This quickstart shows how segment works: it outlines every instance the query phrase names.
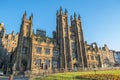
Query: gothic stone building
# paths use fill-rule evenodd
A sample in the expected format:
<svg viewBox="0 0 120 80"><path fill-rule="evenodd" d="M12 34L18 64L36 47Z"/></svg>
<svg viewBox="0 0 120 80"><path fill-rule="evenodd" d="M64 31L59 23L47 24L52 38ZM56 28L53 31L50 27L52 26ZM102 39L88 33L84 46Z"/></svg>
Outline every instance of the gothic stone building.
<svg viewBox="0 0 120 80"><path fill-rule="evenodd" d="M91 68L100 67L104 67L113 66L115 62L114 59L113 52L109 50L107 46L105 45L102 49L98 47L96 43L94 43L90 45L85 42L83 33L81 19L80 20L80 15L77 16L75 12L74 15L74 16L70 18L71 25L68 25L68 13L66 9L64 13L62 10L62 8L60 8L60 9L56 14L56 31L53 31L53 38L50 38L46 36L46 32L44 30L40 30L38 29L35 34L33 30L33 15L30 16L29 19L26 19L26 11L24 14L22 18L22 22L20 26L20 30L19 34L14 35L13 32L11 34L5 35L3 25L0 27L2 39L2 45L12 56L12 63L13 63L16 70L21 71L30 70L33 72L43 72L44 70L51 71L55 69L64 69L65 71L77 69Z"/></svg>
<svg viewBox="0 0 120 80"><path fill-rule="evenodd" d="M116 64L116 66L120 66L120 51L114 51L115 60Z"/></svg>
<svg viewBox="0 0 120 80"><path fill-rule="evenodd" d="M99 49L96 43L92 43L91 45L87 44L87 42L85 42L85 43L86 47L85 45L86 51L87 61L88 63L87 64L89 69L94 68L98 68L100 67L104 68L113 67L115 63L114 54L113 55L114 51L113 50L109 50L109 49L105 43L104 47L100 48Z"/></svg>

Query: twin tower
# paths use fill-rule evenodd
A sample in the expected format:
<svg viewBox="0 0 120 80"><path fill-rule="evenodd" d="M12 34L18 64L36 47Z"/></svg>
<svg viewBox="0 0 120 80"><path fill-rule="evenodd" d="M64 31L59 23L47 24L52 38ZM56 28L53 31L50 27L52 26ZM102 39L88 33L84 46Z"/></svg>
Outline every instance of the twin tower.
<svg viewBox="0 0 120 80"><path fill-rule="evenodd" d="M57 16L56 23L57 21L56 26L56 37L53 39L56 39L56 42L59 49L58 48L59 52L59 58L60 58L59 60L60 68L64 68L66 70L77 68L77 67L82 68L87 67L86 51L85 50L84 38L83 33L82 26L80 18L80 15L78 15L78 18L75 12L74 15L74 19L71 15L70 21L71 19L71 24L69 27L68 22L68 13L66 9L65 8L65 12L62 11L62 9L61 7L59 11L57 11L56 16Z"/></svg>

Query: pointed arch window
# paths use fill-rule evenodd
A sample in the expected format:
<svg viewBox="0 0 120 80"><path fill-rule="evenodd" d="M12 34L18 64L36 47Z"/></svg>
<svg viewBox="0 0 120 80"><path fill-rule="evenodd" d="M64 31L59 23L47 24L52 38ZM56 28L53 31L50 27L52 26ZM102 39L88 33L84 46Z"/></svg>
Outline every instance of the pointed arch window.
<svg viewBox="0 0 120 80"><path fill-rule="evenodd" d="M27 54L27 47L23 47L22 52L23 54Z"/></svg>

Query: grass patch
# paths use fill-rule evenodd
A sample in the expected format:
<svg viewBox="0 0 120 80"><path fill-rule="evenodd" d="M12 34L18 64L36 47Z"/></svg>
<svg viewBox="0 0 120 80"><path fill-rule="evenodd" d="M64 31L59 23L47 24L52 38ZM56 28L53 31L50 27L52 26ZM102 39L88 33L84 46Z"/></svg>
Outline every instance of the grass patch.
<svg viewBox="0 0 120 80"><path fill-rule="evenodd" d="M96 71L96 74L94 71L90 71L78 72L72 72L58 73L49 75L45 77L36 78L35 80L96 80L98 79L94 79L97 78L95 75L100 76L104 76L102 75L107 76L108 76L108 77L112 75L112 76L116 75L114 76L120 76L120 70L106 70L102 71ZM96 77L94 78L91 77L91 76ZM88 78L84 77L87 76ZM89 78L88 76L90 75L90 76Z"/></svg>
<svg viewBox="0 0 120 80"><path fill-rule="evenodd" d="M76 77L79 79L86 79L99 80L119 80L120 78L120 76L119 75L107 74L90 74L88 75L83 75Z"/></svg>

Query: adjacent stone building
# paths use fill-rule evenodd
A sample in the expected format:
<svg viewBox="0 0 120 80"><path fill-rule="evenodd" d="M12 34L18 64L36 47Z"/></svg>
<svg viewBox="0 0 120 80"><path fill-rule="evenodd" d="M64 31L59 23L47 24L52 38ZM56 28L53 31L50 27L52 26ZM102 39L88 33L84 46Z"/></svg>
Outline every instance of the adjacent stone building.
<svg viewBox="0 0 120 80"><path fill-rule="evenodd" d="M2 46L2 39L5 37L6 31L4 27L4 23L0 23L0 46Z"/></svg>
<svg viewBox="0 0 120 80"><path fill-rule="evenodd" d="M4 48L5 49L6 49L8 53L13 53L15 50L17 46L18 40L18 32L15 36L13 31L12 33L11 33L7 35L3 38L2 39L2 44Z"/></svg>
<svg viewBox="0 0 120 80"><path fill-rule="evenodd" d="M100 57L101 55L101 60L102 66L101 64L102 68L113 67L115 63L114 55L114 51L113 50L109 50L109 49L105 43L104 47L102 47L101 51L100 55L101 53Z"/></svg>
<svg viewBox="0 0 120 80"><path fill-rule="evenodd" d="M114 51L115 61L116 62L116 66L119 65L120 67L120 51Z"/></svg>
<svg viewBox="0 0 120 80"><path fill-rule="evenodd" d="M84 37L82 28L82 24L81 20L80 15L76 15L76 13L75 12L73 17L72 15L70 18L70 26L68 23L68 14L67 10L63 11L61 7L60 9L56 14L56 31L53 31L53 38L51 38L46 36L46 31L39 29L36 30L36 33L34 33L33 28L33 15L32 13L28 20L26 17L27 16L26 12L24 13L20 27L20 32L15 35L14 36L13 32L7 35L5 35L5 30L1 25L3 26L4 25L0 24L0 34L2 42L1 43L4 48L10 53L12 53L12 63L13 63L16 70L20 71L24 71L29 70L33 72L34 73L41 73L45 71L51 72L52 71L57 69L58 70L62 70L67 71L72 70L76 70L88 68L91 69L91 68L108 67L113 66L115 62L114 60L113 51L109 50L109 48L105 45L102 49L98 47L96 43L93 43L89 45L88 43L84 41Z"/></svg>
<svg viewBox="0 0 120 80"><path fill-rule="evenodd" d="M96 43L92 43L91 45L87 44L87 42L85 42L86 46L85 44L86 51L87 61L88 63L87 64L89 69L100 67L101 67L101 59L100 54L101 54L100 50L97 45Z"/></svg>
<svg viewBox="0 0 120 80"><path fill-rule="evenodd" d="M110 50L109 49L105 43L104 47L101 48L103 49L99 48L98 47L96 43L93 43L90 45L86 43L86 47L85 45L86 49L86 51L88 64L88 68L91 68L89 69L94 68L104 68L113 67L115 63L114 55L114 51Z"/></svg>

